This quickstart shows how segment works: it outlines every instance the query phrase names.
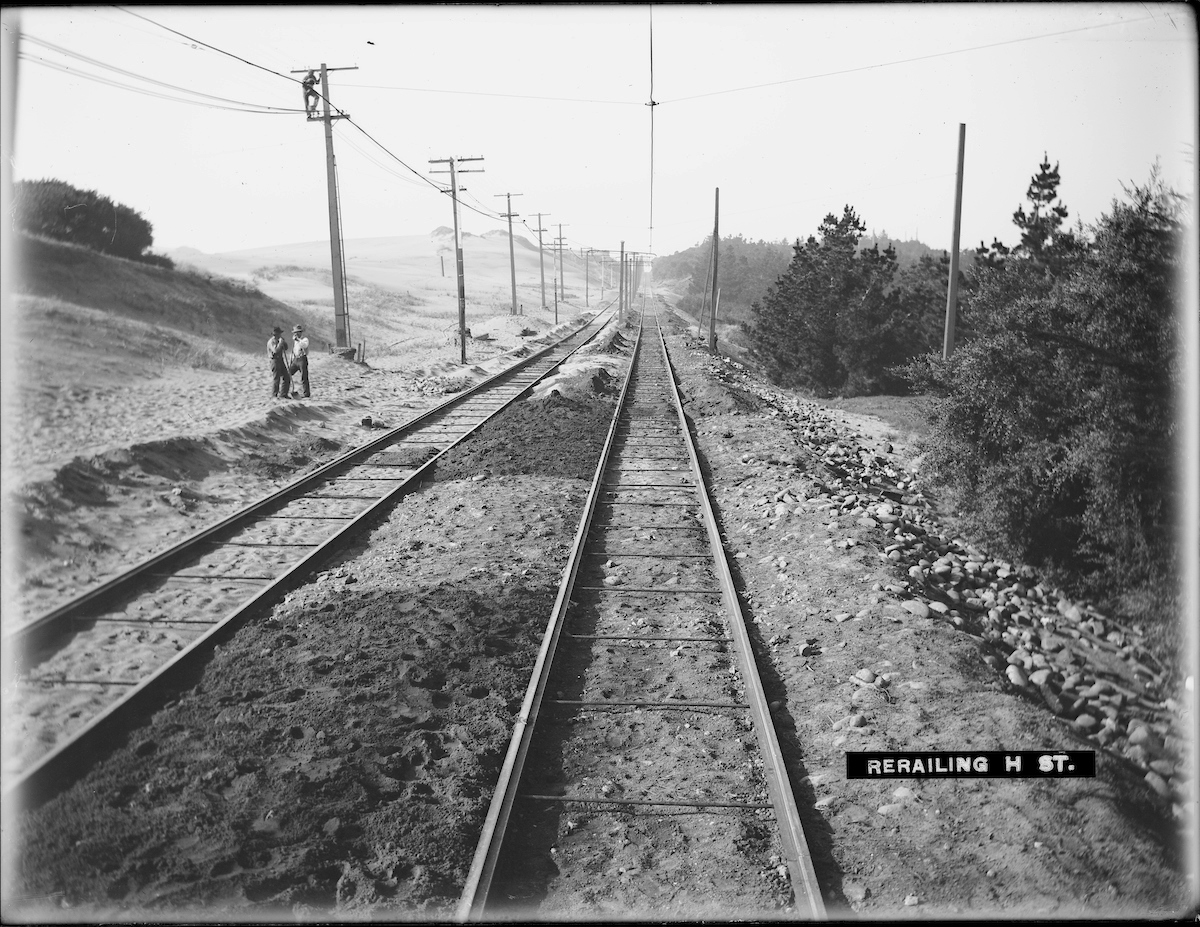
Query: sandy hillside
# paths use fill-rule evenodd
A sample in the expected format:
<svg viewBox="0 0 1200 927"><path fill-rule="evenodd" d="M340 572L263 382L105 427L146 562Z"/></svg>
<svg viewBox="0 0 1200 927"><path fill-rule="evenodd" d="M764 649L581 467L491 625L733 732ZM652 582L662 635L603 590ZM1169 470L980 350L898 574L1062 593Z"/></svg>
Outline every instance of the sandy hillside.
<svg viewBox="0 0 1200 927"><path fill-rule="evenodd" d="M347 240L344 255L350 291L348 301L352 342L368 340L368 356L381 357L411 349L412 332L405 341L390 336L407 324L427 338L452 336L457 327L457 288L452 229L442 227L426 235ZM217 254L206 254L184 248L172 255L181 263L252 284L270 296L290 304L327 311L332 335L333 301L329 243L323 240ZM479 319L510 312L512 296L508 232L495 229L482 235L465 234L462 240L468 325L476 335ZM514 234L513 262L516 274L518 310L533 316L541 306L541 268L537 243ZM573 254L564 255L566 303L582 307L593 306L600 301L601 279L595 255L586 262L590 284L584 285L585 262ZM547 245L544 250L546 305L552 319L554 307L553 282L556 274L554 252ZM611 296L614 290L606 286L604 296Z"/></svg>

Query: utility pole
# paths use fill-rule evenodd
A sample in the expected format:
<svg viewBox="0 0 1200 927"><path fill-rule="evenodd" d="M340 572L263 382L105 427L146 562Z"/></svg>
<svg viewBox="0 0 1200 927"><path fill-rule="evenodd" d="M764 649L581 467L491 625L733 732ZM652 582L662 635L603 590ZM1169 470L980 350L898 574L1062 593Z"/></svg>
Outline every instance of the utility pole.
<svg viewBox="0 0 1200 927"><path fill-rule="evenodd" d="M483 161L482 157L464 158L430 159L428 163L448 163L451 181L450 189L453 205L453 220L457 273L458 313L459 328L460 362L466 364L465 280L463 260L463 251L460 244L457 191L459 192L456 177L456 161ZM482 172L482 169L466 169L461 172ZM430 171L431 174L448 173L445 171Z"/></svg>
<svg viewBox="0 0 1200 927"><path fill-rule="evenodd" d="M348 113L331 114L330 90L328 74L332 71L354 70L358 67L328 68L326 64L321 63L319 83L322 89L319 94L323 102L323 112L319 117L310 109L307 97L305 101L308 121L321 120L324 124L327 170L327 188L334 300L336 348L343 349L351 346L339 220L338 189L333 144L332 125L334 120L349 117ZM290 73L309 73L315 69L299 69Z"/></svg>
<svg viewBox="0 0 1200 927"><path fill-rule="evenodd" d="M558 267L557 284L563 300L565 301L565 268L563 258L563 247L564 239L562 233L563 224L558 222L559 235L556 240L557 250L557 261Z"/></svg>
<svg viewBox="0 0 1200 927"><path fill-rule="evenodd" d="M541 307L543 310L547 309L545 290L544 257L542 234L547 230L542 227L542 216L550 214L537 213L539 227L535 230L538 235L539 259L541 287Z"/></svg>
<svg viewBox="0 0 1200 927"><path fill-rule="evenodd" d="M585 259L585 308L590 307L589 291L590 277L590 256L594 249L586 249L584 253Z"/></svg>
<svg viewBox="0 0 1200 927"><path fill-rule="evenodd" d="M618 323L624 322L625 279L625 254L624 241L622 241L620 247L620 278L618 304Z"/></svg>
<svg viewBox="0 0 1200 927"><path fill-rule="evenodd" d="M952 242L944 336L943 360L948 359L954 348L959 262L962 198L966 124L960 124L959 132L955 208L953 221Z"/></svg>
<svg viewBox="0 0 1200 927"><path fill-rule="evenodd" d="M505 195L506 199L508 212L504 215L508 220L508 227L510 251L510 267L512 300L511 315L518 315L518 309L515 272L515 257L513 240L512 219L519 214L511 213L511 196L515 195L519 196L524 194L505 193L507 194L496 194L495 196Z"/></svg>
<svg viewBox="0 0 1200 927"><path fill-rule="evenodd" d="M719 188L716 188L712 259L712 283L713 303L708 336L708 346L710 351L716 351L717 342L715 328L716 320L718 285L719 218Z"/></svg>

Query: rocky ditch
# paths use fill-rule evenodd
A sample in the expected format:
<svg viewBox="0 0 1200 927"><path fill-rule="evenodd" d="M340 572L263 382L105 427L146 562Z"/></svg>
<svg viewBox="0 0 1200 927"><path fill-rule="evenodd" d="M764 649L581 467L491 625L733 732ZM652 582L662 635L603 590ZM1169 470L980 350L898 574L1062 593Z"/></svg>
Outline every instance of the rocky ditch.
<svg viewBox="0 0 1200 927"><path fill-rule="evenodd" d="M861 542L855 537L836 537L838 516L853 516L858 527L877 539L879 555L907 576L873 588L917 617L946 621L975 641L983 659L1009 687L1052 712L1074 732L1088 738L1095 747L1136 766L1148 786L1169 803L1176 818L1187 818L1191 776L1186 735L1192 722L1186 705L1168 692L1171 675L1142 644L1143 630L1121 623L1039 579L1034 569L992 557L963 538L948 537L938 524L915 471L905 464L887 441L871 448L848 436L823 407L759 385L735 362L723 357L723 378L767 402L792 430L799 456L765 462L802 467L808 472L758 500L765 519L776 524L805 510L829 513L832 533L826 544L849 551ZM850 681L858 688L885 689L890 679L867 669ZM856 711L834 723L836 729L868 727L866 714ZM854 706L870 703L866 691L851 698ZM834 617L840 622L854 617L846 612Z"/></svg>

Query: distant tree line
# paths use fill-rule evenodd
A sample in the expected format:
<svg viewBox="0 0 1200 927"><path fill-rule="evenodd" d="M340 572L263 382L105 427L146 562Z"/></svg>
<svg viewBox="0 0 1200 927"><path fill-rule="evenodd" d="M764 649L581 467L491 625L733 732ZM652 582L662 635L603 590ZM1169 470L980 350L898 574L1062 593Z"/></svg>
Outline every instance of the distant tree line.
<svg viewBox="0 0 1200 927"><path fill-rule="evenodd" d="M751 304L761 296L786 268L790 249L787 242L750 241L739 235L720 238L718 253L718 283L720 291L719 316L723 322L739 322L748 318ZM654 259L654 277L659 280L687 280L687 286L677 305L680 310L698 318L704 308L711 309L713 297L710 291L712 250L712 235L696 245L676 254ZM709 321L706 309L705 324Z"/></svg>
<svg viewBox="0 0 1200 927"><path fill-rule="evenodd" d="M878 239L868 248L859 247L866 226L848 204L840 217L828 213L815 234L794 243L790 263L761 300L751 305L751 317L744 325L751 357L771 380L783 386L804 389L823 396L907 391L907 379L895 368L941 344L949 256L927 253L902 267L892 244L880 251Z"/></svg>
<svg viewBox="0 0 1200 927"><path fill-rule="evenodd" d="M59 180L20 181L14 184L14 218L16 227L29 233L79 245L107 254L170 268L174 266L170 258L149 252L153 242L153 226L140 213L93 190L81 190Z"/></svg>

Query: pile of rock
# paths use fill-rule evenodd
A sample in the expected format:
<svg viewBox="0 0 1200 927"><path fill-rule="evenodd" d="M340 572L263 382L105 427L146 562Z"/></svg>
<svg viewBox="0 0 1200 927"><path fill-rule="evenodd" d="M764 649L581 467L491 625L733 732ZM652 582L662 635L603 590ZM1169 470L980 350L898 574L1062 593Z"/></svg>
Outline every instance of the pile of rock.
<svg viewBox="0 0 1200 927"><path fill-rule="evenodd" d="M1041 703L1101 749L1137 765L1153 791L1172 801L1177 817L1188 813L1187 742L1179 733L1190 729L1189 707L1165 693L1170 676L1141 644L1142 630L1121 625L1085 603L1073 601L1038 578L1032 569L990 557L962 538L947 538L931 516L929 503L917 487L917 475L896 458L890 444L875 450L865 449L821 406L757 385L736 362L721 358L715 374L757 395L791 423L800 457L790 461L808 473L803 489L791 484L776 494L769 514L782 520L802 498L837 515L856 517L859 528L883 533L880 555L908 574L880 591L893 594L912 615L942 619L975 638L984 660L1015 689ZM844 538L838 546L852 547L856 539ZM866 721L845 719L852 726ZM860 682L873 686L876 678Z"/></svg>

